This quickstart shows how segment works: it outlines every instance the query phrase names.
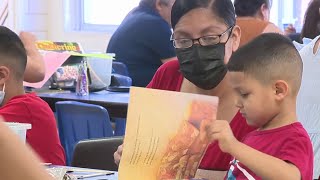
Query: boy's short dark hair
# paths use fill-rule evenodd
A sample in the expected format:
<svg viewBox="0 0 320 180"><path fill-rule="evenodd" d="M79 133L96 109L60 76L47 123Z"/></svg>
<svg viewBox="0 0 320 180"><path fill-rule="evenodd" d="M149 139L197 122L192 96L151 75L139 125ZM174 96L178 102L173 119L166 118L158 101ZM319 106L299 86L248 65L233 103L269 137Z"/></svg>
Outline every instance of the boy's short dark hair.
<svg viewBox="0 0 320 180"><path fill-rule="evenodd" d="M282 35L275 33L266 33L259 36L241 48L232 55L227 65L228 70L231 72L242 72L247 75L254 78L263 84L267 84L274 80L283 80L287 82L290 86L293 94L297 94L299 90L301 82L303 67L302 60L299 53L293 44L290 39Z"/></svg>
<svg viewBox="0 0 320 180"><path fill-rule="evenodd" d="M6 27L2 26L0 26L0 66L5 66L9 68L17 80L18 79L23 79L24 74L27 61L27 56L26 51L22 42L18 35Z"/></svg>

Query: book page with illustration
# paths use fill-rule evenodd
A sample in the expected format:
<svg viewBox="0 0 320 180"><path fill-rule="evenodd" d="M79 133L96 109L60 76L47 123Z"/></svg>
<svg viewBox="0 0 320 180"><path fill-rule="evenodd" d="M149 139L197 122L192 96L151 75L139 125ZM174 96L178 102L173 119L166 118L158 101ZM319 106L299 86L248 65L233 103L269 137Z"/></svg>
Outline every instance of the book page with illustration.
<svg viewBox="0 0 320 180"><path fill-rule="evenodd" d="M184 179L193 178L208 144L200 140L200 128L202 120L215 120L218 106L218 97L159 90L133 87L130 90L130 99L127 119L126 132L124 140L124 147L119 169L119 180L132 179L146 180L167 179Z"/></svg>

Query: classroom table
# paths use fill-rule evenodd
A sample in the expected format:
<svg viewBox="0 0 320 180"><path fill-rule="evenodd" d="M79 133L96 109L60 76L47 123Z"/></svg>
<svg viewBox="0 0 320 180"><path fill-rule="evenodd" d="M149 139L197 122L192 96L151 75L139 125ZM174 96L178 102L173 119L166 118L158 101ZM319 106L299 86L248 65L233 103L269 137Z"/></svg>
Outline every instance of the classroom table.
<svg viewBox="0 0 320 180"><path fill-rule="evenodd" d="M65 171L73 177L72 179L76 179L93 180L118 180L118 172L112 171L99 170L87 168L72 167L68 166L64 166L48 165L50 166L46 166L47 170L50 174L54 172L65 172ZM64 171L59 171L62 169L64 169ZM59 174L60 177L61 173L56 173Z"/></svg>
<svg viewBox="0 0 320 180"><path fill-rule="evenodd" d="M65 91L58 91L57 90L53 91L37 92L37 95L41 98L48 103L52 110L55 112L55 103L58 101L76 101L93 104L99 105L104 107L108 110L109 114L111 117L115 117L126 118L129 99L129 93L127 92L113 92L105 90L97 92L92 92L85 96L78 96L75 92Z"/></svg>

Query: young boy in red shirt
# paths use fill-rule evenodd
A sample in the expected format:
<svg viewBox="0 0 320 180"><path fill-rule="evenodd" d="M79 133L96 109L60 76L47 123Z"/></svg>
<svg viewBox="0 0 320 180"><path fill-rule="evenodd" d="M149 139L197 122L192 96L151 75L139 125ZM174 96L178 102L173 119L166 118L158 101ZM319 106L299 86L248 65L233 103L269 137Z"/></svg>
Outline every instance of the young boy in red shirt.
<svg viewBox="0 0 320 180"><path fill-rule="evenodd" d="M299 179L308 180L312 179L313 167L313 152L310 138L300 122L297 121L296 108L296 98L301 84L302 68L303 67L301 57L290 40L280 34L268 33L260 36L234 53L227 65L230 75L230 79L231 85L237 94L236 106L239 107L241 113L246 119L248 124L259 128L250 133L240 142L234 137L228 121L217 120L215 121L205 120L201 127L203 140L218 141L221 150L232 155L234 159L231 163L230 168L225 178L229 180L248 179Z"/></svg>
<svg viewBox="0 0 320 180"><path fill-rule="evenodd" d="M25 94L23 84L24 75L27 61L27 55L23 44L18 36L13 32L4 26L0 26L0 114L6 121L11 122L28 123L32 125L32 129L27 131L26 140L27 142L40 157L42 161L58 165L65 165L65 156L64 151L60 143L56 122L53 113L47 103L42 100L33 93Z"/></svg>

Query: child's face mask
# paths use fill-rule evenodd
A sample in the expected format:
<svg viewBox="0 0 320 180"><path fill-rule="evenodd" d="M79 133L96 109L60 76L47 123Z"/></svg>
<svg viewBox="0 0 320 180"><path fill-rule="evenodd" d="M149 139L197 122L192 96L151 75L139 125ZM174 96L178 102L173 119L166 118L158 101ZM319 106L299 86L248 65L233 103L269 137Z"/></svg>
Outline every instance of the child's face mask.
<svg viewBox="0 0 320 180"><path fill-rule="evenodd" d="M1 92L0 90L0 105L1 107L5 96L5 83Z"/></svg>

